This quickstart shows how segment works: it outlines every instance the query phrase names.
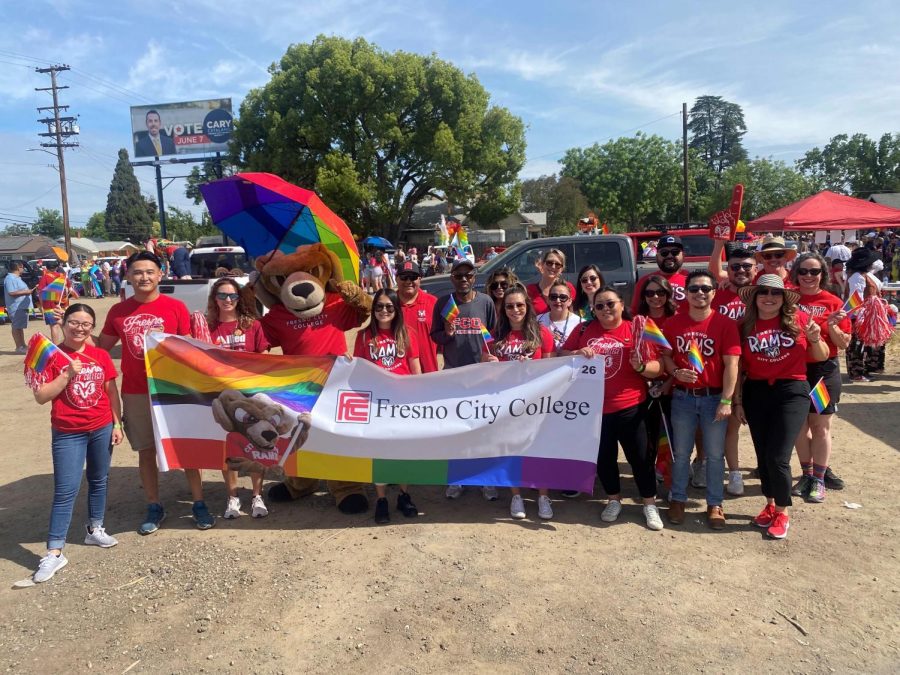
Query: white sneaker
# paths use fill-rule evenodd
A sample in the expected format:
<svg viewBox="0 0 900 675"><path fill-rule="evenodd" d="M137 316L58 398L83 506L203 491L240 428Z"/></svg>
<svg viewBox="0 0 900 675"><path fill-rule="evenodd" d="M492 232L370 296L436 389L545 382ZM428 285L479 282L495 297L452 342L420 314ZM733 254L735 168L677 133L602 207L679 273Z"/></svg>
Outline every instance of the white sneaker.
<svg viewBox="0 0 900 675"><path fill-rule="evenodd" d="M655 505L644 505L643 510L647 526L651 530L658 531L663 529L664 525L659 513L658 507Z"/></svg>
<svg viewBox="0 0 900 675"><path fill-rule="evenodd" d="M703 488L707 487L706 470L706 461L695 460L692 464L693 474L691 482L694 487L699 488Z"/></svg>
<svg viewBox="0 0 900 675"><path fill-rule="evenodd" d="M253 497L252 504L252 512L251 514L253 518L265 518L269 513L261 495L257 495Z"/></svg>
<svg viewBox="0 0 900 675"><path fill-rule="evenodd" d="M482 486L482 493L485 500L490 501L497 501L499 494L497 488L493 486Z"/></svg>
<svg viewBox="0 0 900 675"><path fill-rule="evenodd" d="M105 529L101 526L97 526L91 531L88 527L84 543L86 545L93 545L105 548L109 548L118 544L118 541L113 537L105 532Z"/></svg>
<svg viewBox="0 0 900 675"><path fill-rule="evenodd" d="M510 504L510 514L513 519L524 519L526 516L523 498L519 495L513 495Z"/></svg>
<svg viewBox="0 0 900 675"><path fill-rule="evenodd" d="M613 522L617 520L622 510L622 506L620 500L611 500L603 510L601 514L601 520L605 522Z"/></svg>
<svg viewBox="0 0 900 675"><path fill-rule="evenodd" d="M39 583L46 582L55 575L55 573L67 565L68 561L61 552L58 556L48 553L41 560L37 569L32 578L35 583Z"/></svg>
<svg viewBox="0 0 900 675"><path fill-rule="evenodd" d="M239 497L228 497L227 507L223 516L226 519L235 519L241 516L241 505Z"/></svg>
<svg viewBox="0 0 900 675"><path fill-rule="evenodd" d="M445 494L446 498L451 499L458 499L462 494L464 490L463 486L459 485L449 485L446 490Z"/></svg>
<svg viewBox="0 0 900 675"><path fill-rule="evenodd" d="M547 496L540 495L538 499L538 513L540 518L549 520L553 518L553 511L550 498Z"/></svg>
<svg viewBox="0 0 900 675"><path fill-rule="evenodd" d="M727 493L731 495L738 496L743 495L744 491L744 485L742 479L741 471L730 471L728 481L726 488Z"/></svg>

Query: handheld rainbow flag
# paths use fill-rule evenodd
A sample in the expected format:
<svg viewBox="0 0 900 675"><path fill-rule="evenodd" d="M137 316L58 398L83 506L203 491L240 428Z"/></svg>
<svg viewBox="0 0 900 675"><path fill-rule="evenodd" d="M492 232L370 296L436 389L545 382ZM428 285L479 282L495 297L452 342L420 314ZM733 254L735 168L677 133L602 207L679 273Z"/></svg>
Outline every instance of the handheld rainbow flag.
<svg viewBox="0 0 900 675"><path fill-rule="evenodd" d="M696 340L691 340L690 346L686 356L690 365L698 374L702 374L705 366L703 358Z"/></svg>
<svg viewBox="0 0 900 675"><path fill-rule="evenodd" d="M672 479L672 467L674 460L673 451L669 439L666 418L664 413L660 409L660 433L657 442L657 449L656 472L662 479L663 484L667 489L671 489Z"/></svg>
<svg viewBox="0 0 900 675"><path fill-rule="evenodd" d="M41 300L46 303L59 303L64 296L66 289L66 282L65 278L60 276L55 278L54 280L45 286L41 293Z"/></svg>
<svg viewBox="0 0 900 675"><path fill-rule="evenodd" d="M659 347L672 351L672 347L661 330L649 316L644 325L644 329L640 340L645 340Z"/></svg>
<svg viewBox="0 0 900 675"><path fill-rule="evenodd" d="M5 307L0 307L0 320L4 321L8 320L8 315L7 311Z"/></svg>
<svg viewBox="0 0 900 675"><path fill-rule="evenodd" d="M442 315L447 322L452 323L459 315L459 309L452 294L451 294L442 311Z"/></svg>
<svg viewBox="0 0 900 675"><path fill-rule="evenodd" d="M847 313L851 313L863 304L863 298L859 291L860 290L855 290L848 298L841 309Z"/></svg>
<svg viewBox="0 0 900 675"><path fill-rule="evenodd" d="M809 397L818 415L830 404L830 396L824 382L824 378L820 378L820 379L810 392Z"/></svg>
<svg viewBox="0 0 900 675"><path fill-rule="evenodd" d="M486 327L482 323L481 330L481 334L486 346L489 347L490 343L494 341L493 337Z"/></svg>
<svg viewBox="0 0 900 675"><path fill-rule="evenodd" d="M58 348L54 343L40 333L36 333L29 342L28 349L25 358L25 367L37 373L42 373L48 365L51 358L55 353L59 353L71 363L72 359Z"/></svg>

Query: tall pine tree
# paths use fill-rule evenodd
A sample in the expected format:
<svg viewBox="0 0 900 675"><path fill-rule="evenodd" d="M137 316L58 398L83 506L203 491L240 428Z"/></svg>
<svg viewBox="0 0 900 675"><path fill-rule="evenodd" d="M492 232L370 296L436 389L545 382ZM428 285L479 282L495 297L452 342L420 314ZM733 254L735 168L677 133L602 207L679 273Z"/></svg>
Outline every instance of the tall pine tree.
<svg viewBox="0 0 900 675"><path fill-rule="evenodd" d="M110 187L105 215L105 228L109 236L115 239L130 240L133 244L147 241L151 232L152 218L148 210L146 201L141 194L140 187L129 161L127 150L123 148L118 152L118 159Z"/></svg>
<svg viewBox="0 0 900 675"><path fill-rule="evenodd" d="M742 144L742 139L746 131L746 127L741 106L727 101L721 97L706 95L697 98L691 108L688 127L691 134L689 146L696 150L703 161L715 175L717 182L725 170L747 159L747 153Z"/></svg>

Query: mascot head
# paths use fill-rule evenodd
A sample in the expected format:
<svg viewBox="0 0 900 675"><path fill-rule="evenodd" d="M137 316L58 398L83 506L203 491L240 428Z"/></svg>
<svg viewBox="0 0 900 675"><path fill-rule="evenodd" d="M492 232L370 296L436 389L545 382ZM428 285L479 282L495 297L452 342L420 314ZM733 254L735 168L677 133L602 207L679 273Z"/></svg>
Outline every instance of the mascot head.
<svg viewBox="0 0 900 675"><path fill-rule="evenodd" d="M296 251L289 253L277 251L259 257L256 261L256 268L259 274L255 286L257 296L268 308L280 303L290 312L299 318L309 318L320 314L324 306L327 291L334 292L343 278L337 256L322 244L312 244L298 247Z"/></svg>
<svg viewBox="0 0 900 675"><path fill-rule="evenodd" d="M264 393L258 393L249 397L236 390L224 390L212 404L213 418L226 431L240 433L261 450L271 450L280 436L289 436L298 423L297 414L276 403Z"/></svg>

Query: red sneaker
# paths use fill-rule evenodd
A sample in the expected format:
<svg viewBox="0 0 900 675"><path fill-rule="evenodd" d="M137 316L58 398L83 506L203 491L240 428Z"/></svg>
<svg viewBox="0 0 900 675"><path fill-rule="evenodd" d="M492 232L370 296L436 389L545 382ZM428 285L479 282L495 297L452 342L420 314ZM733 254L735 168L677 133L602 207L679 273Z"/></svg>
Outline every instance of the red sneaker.
<svg viewBox="0 0 900 675"><path fill-rule="evenodd" d="M783 539L787 536L787 532L790 526L788 514L784 512L776 512L775 517L767 532L768 536L777 539Z"/></svg>
<svg viewBox="0 0 900 675"><path fill-rule="evenodd" d="M755 525L762 528L766 528L770 527L775 518L776 513L777 513L773 504L767 504L766 506L753 521Z"/></svg>

